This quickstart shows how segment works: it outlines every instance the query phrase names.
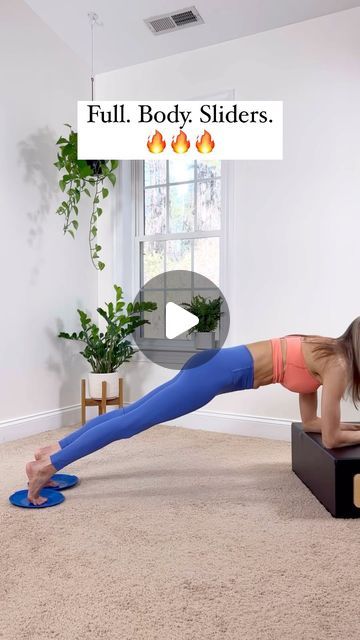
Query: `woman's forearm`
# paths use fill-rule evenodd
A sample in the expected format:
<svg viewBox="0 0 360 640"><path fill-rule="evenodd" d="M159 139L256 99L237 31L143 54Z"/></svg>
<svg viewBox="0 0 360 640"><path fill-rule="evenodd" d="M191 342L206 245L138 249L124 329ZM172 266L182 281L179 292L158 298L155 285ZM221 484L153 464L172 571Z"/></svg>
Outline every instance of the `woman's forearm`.
<svg viewBox="0 0 360 640"><path fill-rule="evenodd" d="M303 428L305 432L314 433L322 433L322 429L323 425L322 419L320 417L316 417L311 421L303 423ZM339 426L341 431L360 431L360 422L359 424L347 422L341 422Z"/></svg>
<svg viewBox="0 0 360 640"><path fill-rule="evenodd" d="M340 429L343 431L360 431L360 423L350 423L346 422L344 423L340 423Z"/></svg>
<svg viewBox="0 0 360 640"><path fill-rule="evenodd" d="M351 445L360 445L360 429L354 430L341 430L339 434L334 448L343 447Z"/></svg>

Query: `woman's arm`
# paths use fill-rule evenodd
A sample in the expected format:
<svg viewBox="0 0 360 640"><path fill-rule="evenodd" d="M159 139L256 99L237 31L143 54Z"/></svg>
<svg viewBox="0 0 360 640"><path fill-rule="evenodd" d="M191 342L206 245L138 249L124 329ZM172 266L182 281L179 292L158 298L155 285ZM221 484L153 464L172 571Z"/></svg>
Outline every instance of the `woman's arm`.
<svg viewBox="0 0 360 640"><path fill-rule="evenodd" d="M322 429L322 425L321 420L317 415L317 410L318 402L317 391L305 394L301 393L299 395L299 404L301 419L304 431L309 432L317 433L321 433Z"/></svg>
<svg viewBox="0 0 360 640"><path fill-rule="evenodd" d="M299 403L301 419L304 431L311 433L322 433L322 427L323 423L322 418L317 416L318 400L317 391L313 392L314 393L299 394ZM360 423L356 424L345 422L340 422L339 425L341 431L360 431Z"/></svg>
<svg viewBox="0 0 360 640"><path fill-rule="evenodd" d="M336 448L351 445L360 444L360 432L357 425L342 423L340 421L340 404L347 385L346 371L342 365L334 365L329 367L324 377L321 406L321 415L322 437L323 445L327 448Z"/></svg>
<svg viewBox="0 0 360 640"><path fill-rule="evenodd" d="M317 392L306 394L299 394L299 401L301 418L303 426L305 432L321 433L324 446L331 448L345 446L352 444L360 444L360 424L340 422L340 404L347 385L347 371L341 363L328 368L324 374L321 407L321 417L317 417L317 409L318 403Z"/></svg>

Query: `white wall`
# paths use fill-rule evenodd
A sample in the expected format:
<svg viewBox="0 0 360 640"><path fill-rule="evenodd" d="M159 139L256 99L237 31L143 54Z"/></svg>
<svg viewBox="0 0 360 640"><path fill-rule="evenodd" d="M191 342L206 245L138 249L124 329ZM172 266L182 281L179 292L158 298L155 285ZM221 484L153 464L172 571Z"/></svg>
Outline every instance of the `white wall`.
<svg viewBox="0 0 360 640"><path fill-rule="evenodd" d="M79 234L75 241L68 235L64 237L62 219L54 213L62 198L57 185L57 170L52 166L56 158L55 142L59 135L68 131L62 124L68 121L76 126L76 100L89 97L88 69L62 41L20 0L2 0L0 28L1 89L0 150L1 233L0 398L0 441L79 421L80 378L88 369L76 345L57 338L59 330L76 331L78 324L77 306L91 311L97 307L97 273L90 263L87 241L88 210L81 210Z"/></svg>
<svg viewBox="0 0 360 640"><path fill-rule="evenodd" d="M97 98L102 99L181 99L208 96L220 91L234 89L236 99L253 99L284 100L284 161L240 161L234 164L234 205L230 213L229 225L233 230L230 249L232 267L229 284L233 342L245 343L288 333L302 332L336 336L360 313L358 292L360 212L360 127L360 7L272 31L102 74L97 79ZM207 426L212 415L215 428L241 428L241 416L258 416L265 426L259 433L288 435L287 420L299 417L297 395L289 393L278 384L261 389L221 396L206 407L206 413L175 421L187 426ZM134 363L127 367L127 399L134 399L174 374L151 364ZM344 420L359 417L350 404L344 403ZM271 429L270 416L283 425L281 430ZM109 273L101 276L104 289ZM120 262L115 255L114 266Z"/></svg>

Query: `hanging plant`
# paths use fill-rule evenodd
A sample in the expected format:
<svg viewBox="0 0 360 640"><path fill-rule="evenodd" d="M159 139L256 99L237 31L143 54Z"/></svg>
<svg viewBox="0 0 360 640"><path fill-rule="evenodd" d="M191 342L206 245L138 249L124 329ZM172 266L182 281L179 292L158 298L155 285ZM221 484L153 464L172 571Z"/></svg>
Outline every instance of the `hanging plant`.
<svg viewBox="0 0 360 640"><path fill-rule="evenodd" d="M104 269L105 265L99 258L101 247L97 241L98 230L97 221L102 214L101 199L105 199L109 194L109 183L113 188L117 180L114 171L120 163L116 160L79 160L77 156L77 134L69 124L65 124L70 130L68 138L61 136L56 143L59 148L57 155L57 160L54 164L60 172L64 171L59 181L60 190L67 195L57 210L57 214L64 216L64 234L68 233L74 238L79 225L78 216L78 205L83 194L91 199L91 214L89 224L89 246L92 263L99 270Z"/></svg>

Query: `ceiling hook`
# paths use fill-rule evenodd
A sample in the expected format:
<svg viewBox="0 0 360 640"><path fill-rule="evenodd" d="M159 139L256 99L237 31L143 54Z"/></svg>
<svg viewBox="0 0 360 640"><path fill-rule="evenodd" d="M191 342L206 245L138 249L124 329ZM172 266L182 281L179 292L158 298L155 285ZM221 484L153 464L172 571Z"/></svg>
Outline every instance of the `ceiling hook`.
<svg viewBox="0 0 360 640"><path fill-rule="evenodd" d="M95 24L99 26L103 26L103 22L99 19L99 15L95 12L88 12L88 17L92 27Z"/></svg>

